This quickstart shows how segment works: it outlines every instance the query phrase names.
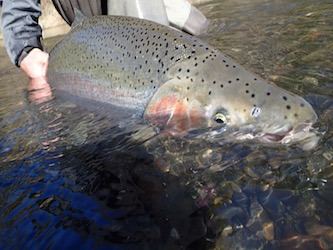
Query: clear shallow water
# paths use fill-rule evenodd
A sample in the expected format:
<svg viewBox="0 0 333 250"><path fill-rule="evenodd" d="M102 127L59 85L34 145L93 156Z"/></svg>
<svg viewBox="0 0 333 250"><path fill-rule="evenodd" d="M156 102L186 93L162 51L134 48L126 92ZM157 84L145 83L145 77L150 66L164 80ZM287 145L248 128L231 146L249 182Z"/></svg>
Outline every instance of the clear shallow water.
<svg viewBox="0 0 333 250"><path fill-rule="evenodd" d="M296 1L208 1L198 6L211 20L210 30L202 38L243 65L277 85L306 97L311 102L319 116L316 126L323 135L319 145L312 151L304 152L296 146L286 147L270 147L250 143L219 143L190 138L150 137L143 142L133 141L131 135L138 131L146 131L146 127L139 118L127 119L126 115L108 111L107 107L90 108L90 104L61 98L54 93L55 98L49 98L47 86L32 88L23 74L11 66L3 48L0 53L0 202L0 226L1 248L61 249L140 249L145 247L150 249L284 249L333 249L333 197L332 102L333 72L332 55L333 37L333 5L328 1ZM124 121L118 126L119 118ZM51 45L55 41L47 41Z"/></svg>

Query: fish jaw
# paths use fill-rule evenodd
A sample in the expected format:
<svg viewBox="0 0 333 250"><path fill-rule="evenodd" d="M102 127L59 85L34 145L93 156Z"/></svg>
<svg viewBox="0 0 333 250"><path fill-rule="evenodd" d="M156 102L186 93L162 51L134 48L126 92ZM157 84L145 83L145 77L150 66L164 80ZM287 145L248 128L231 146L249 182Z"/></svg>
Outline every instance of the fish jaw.
<svg viewBox="0 0 333 250"><path fill-rule="evenodd" d="M277 88L277 91L281 91L279 96L278 94L273 103L268 101L261 106L253 108L261 110L259 114L258 114L254 123L255 127L253 135L261 141L268 143L273 143L290 144L290 143L302 141L313 136L312 125L317 121L318 117L310 104L303 99L303 98L283 90ZM288 102L285 101L286 98Z"/></svg>

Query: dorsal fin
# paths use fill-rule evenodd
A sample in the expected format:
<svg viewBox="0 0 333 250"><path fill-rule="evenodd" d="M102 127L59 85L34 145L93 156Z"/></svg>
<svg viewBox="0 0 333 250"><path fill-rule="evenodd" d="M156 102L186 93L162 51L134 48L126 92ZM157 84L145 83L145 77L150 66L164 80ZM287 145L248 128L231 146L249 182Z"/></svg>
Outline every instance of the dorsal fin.
<svg viewBox="0 0 333 250"><path fill-rule="evenodd" d="M71 26L72 29L82 24L84 20L88 19L87 18L84 14L83 12L76 8L74 8L75 19L74 20Z"/></svg>

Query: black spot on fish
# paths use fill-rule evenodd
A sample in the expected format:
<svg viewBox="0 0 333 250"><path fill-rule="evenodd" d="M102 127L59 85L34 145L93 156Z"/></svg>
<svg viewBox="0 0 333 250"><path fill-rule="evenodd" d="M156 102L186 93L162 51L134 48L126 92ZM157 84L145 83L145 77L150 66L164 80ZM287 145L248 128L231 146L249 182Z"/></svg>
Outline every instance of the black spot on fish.
<svg viewBox="0 0 333 250"><path fill-rule="evenodd" d="M255 96L255 94L252 94L251 97L254 98Z"/></svg>
<svg viewBox="0 0 333 250"><path fill-rule="evenodd" d="M287 101L287 97L285 96L283 96L283 98L286 102Z"/></svg>
<svg viewBox="0 0 333 250"><path fill-rule="evenodd" d="M210 91L209 90L208 95L211 95L212 92Z"/></svg>
<svg viewBox="0 0 333 250"><path fill-rule="evenodd" d="M222 88L225 86L222 84L219 86Z"/></svg>
<svg viewBox="0 0 333 250"><path fill-rule="evenodd" d="M272 94L269 92L267 92L266 95L269 96Z"/></svg>
<svg viewBox="0 0 333 250"><path fill-rule="evenodd" d="M227 82L230 84L233 82L230 80Z"/></svg>
<svg viewBox="0 0 333 250"><path fill-rule="evenodd" d="M290 107L292 106L288 105L285 107L289 110L292 108Z"/></svg>
<svg viewBox="0 0 333 250"><path fill-rule="evenodd" d="M287 118L287 116L284 116L285 121Z"/></svg>
<svg viewBox="0 0 333 250"><path fill-rule="evenodd" d="M304 103L301 103L300 106L303 107L304 107Z"/></svg>
<svg viewBox="0 0 333 250"><path fill-rule="evenodd" d="M298 117L298 114L296 113L293 115L296 117Z"/></svg>

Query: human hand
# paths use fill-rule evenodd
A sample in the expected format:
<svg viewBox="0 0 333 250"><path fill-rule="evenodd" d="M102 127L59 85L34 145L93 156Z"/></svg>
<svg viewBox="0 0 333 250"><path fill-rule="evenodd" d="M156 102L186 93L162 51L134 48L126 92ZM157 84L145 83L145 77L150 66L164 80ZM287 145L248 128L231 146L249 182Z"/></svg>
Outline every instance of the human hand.
<svg viewBox="0 0 333 250"><path fill-rule="evenodd" d="M33 79L34 78L45 77L46 75L48 64L49 55L45 52L38 48L33 48L28 54L22 61L20 65L21 69L27 74L29 78Z"/></svg>
<svg viewBox="0 0 333 250"><path fill-rule="evenodd" d="M53 98L51 88L47 82L46 77L41 77L37 78L31 78L30 81L28 88L29 94L29 98L32 103L36 104L40 104L50 100Z"/></svg>

